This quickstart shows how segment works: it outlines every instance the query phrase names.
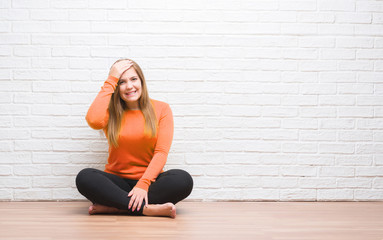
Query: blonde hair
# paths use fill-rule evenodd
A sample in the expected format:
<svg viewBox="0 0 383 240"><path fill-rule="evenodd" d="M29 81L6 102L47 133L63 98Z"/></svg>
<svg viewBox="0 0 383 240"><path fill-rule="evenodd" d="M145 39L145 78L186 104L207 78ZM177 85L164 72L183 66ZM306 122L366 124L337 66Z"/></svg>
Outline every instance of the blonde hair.
<svg viewBox="0 0 383 240"><path fill-rule="evenodd" d="M118 147L118 141L119 135L121 128L121 124L124 111L128 109L127 105L124 100L120 96L120 89L119 91L120 80L113 94L112 94L108 108L109 112L109 117L107 127L107 137L109 144L113 145L114 147ZM157 129L157 121L154 109L150 100L149 95L147 90L146 81L142 71L138 64L130 59L121 59L115 62L126 60L130 60L133 64L132 68L133 67L138 75L141 81L141 85L142 91L141 95L138 101L140 110L143 114L145 122L144 133L146 135L153 137L156 135Z"/></svg>

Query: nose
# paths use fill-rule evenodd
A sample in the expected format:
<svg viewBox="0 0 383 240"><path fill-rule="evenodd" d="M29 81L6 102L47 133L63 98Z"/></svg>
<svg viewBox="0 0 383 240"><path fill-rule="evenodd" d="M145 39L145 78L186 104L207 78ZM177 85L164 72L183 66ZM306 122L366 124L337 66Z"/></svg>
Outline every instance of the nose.
<svg viewBox="0 0 383 240"><path fill-rule="evenodd" d="M126 85L127 89L129 89L133 88L133 86L132 82L128 80Z"/></svg>

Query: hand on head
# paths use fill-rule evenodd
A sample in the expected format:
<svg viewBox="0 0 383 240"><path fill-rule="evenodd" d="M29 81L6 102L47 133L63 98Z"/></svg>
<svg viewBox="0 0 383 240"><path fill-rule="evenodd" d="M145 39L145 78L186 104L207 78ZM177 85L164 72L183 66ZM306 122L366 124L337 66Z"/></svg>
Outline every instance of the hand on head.
<svg viewBox="0 0 383 240"><path fill-rule="evenodd" d="M121 60L116 62L112 65L112 66L109 73L109 76L111 76L115 77L119 79L123 73L131 67L133 66L133 62L129 60Z"/></svg>

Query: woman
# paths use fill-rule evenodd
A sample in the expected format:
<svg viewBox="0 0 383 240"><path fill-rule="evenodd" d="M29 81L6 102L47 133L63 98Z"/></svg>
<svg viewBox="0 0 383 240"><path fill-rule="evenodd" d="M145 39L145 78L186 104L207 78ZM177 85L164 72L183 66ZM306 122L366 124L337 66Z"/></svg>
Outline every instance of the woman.
<svg viewBox="0 0 383 240"><path fill-rule="evenodd" d="M184 199L191 193L193 185L192 177L187 172L177 169L163 171L173 137L173 119L172 112L168 104L149 98L145 79L141 69L134 61L127 59L116 61L111 67L108 78L90 107L87 114L86 119L90 127L94 129L103 129L108 140L109 146L109 157L104 171L88 168L80 171L76 178L76 184L80 193L94 203L89 208L89 214L108 213L122 213L132 215L163 216L175 218L176 214L176 208L174 204Z"/></svg>

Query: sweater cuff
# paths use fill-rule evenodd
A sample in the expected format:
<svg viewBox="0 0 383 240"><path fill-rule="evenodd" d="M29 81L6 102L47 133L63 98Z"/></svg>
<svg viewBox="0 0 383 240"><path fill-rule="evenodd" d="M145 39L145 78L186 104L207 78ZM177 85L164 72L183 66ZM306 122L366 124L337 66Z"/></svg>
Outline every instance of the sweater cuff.
<svg viewBox="0 0 383 240"><path fill-rule="evenodd" d="M145 179L140 179L135 186L136 187L143 189L146 191L148 191L149 187L151 183L149 180Z"/></svg>
<svg viewBox="0 0 383 240"><path fill-rule="evenodd" d="M119 79L113 76L109 75L108 78L109 79L117 83L118 83Z"/></svg>

